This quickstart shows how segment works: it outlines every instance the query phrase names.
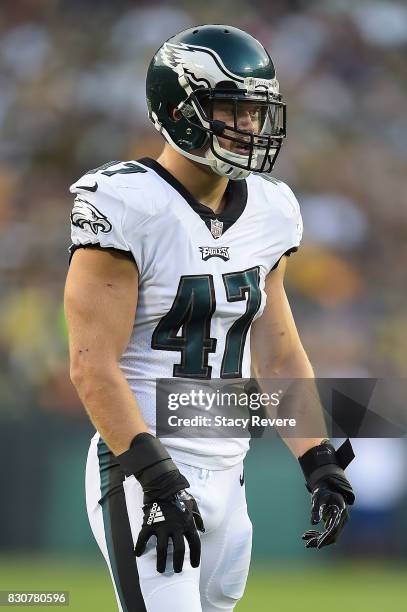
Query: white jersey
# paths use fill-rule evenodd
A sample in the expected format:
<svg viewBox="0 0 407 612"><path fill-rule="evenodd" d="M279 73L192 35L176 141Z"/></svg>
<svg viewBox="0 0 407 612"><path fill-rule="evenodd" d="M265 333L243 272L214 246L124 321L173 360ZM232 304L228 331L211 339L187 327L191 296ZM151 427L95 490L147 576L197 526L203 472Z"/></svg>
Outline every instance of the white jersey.
<svg viewBox="0 0 407 612"><path fill-rule="evenodd" d="M266 300L265 278L283 255L297 248L301 240L302 225L298 202L289 187L283 183L252 174L246 180L229 182L224 210L219 214L197 202L181 184L153 159L128 162L112 162L88 173L71 186L70 190L76 197L71 216L73 250L82 245L97 244L126 252L135 262L139 271L139 295L132 335L120 361L120 366L137 400L146 423L154 434L156 429L155 380L160 378L201 379L250 377L250 324L263 313ZM248 438L164 438L163 442L175 460L207 469L221 469L240 463L248 449Z"/></svg>

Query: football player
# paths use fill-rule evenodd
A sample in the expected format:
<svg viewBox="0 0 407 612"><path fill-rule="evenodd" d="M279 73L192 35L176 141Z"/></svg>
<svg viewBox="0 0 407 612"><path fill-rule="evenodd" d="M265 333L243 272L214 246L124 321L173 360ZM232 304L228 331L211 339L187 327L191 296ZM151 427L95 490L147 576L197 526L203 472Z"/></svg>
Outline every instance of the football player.
<svg viewBox="0 0 407 612"><path fill-rule="evenodd" d="M302 226L298 202L288 186L269 177L285 136L286 115L273 63L265 48L249 34L230 26L208 25L187 29L165 42L153 57L147 73L147 101L149 117L166 142L159 158L110 162L86 174L70 187L73 194L71 262L66 285L65 302L69 331L72 380L97 431L91 442L86 469L86 502L92 531L109 567L119 610L130 612L209 612L233 610L244 591L250 560L252 527L247 513L242 463L249 446L247 438L156 438L155 380L163 377L180 381L260 377L313 378L313 371L298 335L284 289L285 257L299 248ZM348 445L337 453L329 441L318 438L286 438L287 445L298 458L312 497L312 524L324 521L324 530L305 533L306 546L319 548L336 541L355 495L343 472L352 455Z"/></svg>

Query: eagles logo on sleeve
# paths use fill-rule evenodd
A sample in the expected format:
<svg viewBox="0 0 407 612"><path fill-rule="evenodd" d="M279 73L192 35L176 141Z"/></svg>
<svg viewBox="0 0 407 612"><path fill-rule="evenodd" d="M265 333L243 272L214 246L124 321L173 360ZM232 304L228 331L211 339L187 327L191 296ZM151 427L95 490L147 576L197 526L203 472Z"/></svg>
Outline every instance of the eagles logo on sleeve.
<svg viewBox="0 0 407 612"><path fill-rule="evenodd" d="M112 225L106 216L102 213L92 204L86 200L79 197L75 197L74 204L71 214L71 221L73 225L83 229L84 229L87 224L91 230L95 235L100 231L103 233L109 233L112 229Z"/></svg>

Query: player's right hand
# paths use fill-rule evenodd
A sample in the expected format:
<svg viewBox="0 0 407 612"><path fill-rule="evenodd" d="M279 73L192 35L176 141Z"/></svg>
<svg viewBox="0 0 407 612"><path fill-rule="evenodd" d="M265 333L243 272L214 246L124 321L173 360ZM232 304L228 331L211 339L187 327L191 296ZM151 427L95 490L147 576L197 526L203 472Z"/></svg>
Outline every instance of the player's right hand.
<svg viewBox="0 0 407 612"><path fill-rule="evenodd" d="M161 573L165 571L168 547L170 537L173 544L173 563L174 571L178 573L182 571L185 553L185 537L189 543L191 567L198 567L200 562L200 539L197 530L204 531L204 525L196 501L185 489L190 486L188 481L181 473L160 441L147 432L141 432L134 437L128 450L116 457L125 475L134 475L141 485L144 493L144 518L142 526L135 548L135 556L142 556L152 535L156 536L157 542L157 571Z"/></svg>
<svg viewBox="0 0 407 612"><path fill-rule="evenodd" d="M152 536L156 536L157 564L157 572L164 573L166 566L169 539L171 538L173 545L173 564L174 572L178 573L182 571L185 553L185 537L189 545L191 567L199 567L200 561L201 545L198 531L205 532L204 525L195 498L183 489L166 499L150 502L144 505L144 521L135 548L135 553L138 558L144 553L147 544Z"/></svg>

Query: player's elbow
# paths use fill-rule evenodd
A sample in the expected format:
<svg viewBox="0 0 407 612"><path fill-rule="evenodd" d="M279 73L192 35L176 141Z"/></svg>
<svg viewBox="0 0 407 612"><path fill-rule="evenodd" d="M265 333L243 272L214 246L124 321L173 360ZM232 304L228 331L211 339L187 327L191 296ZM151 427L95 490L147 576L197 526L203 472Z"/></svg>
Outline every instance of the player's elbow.
<svg viewBox="0 0 407 612"><path fill-rule="evenodd" d="M72 359L70 365L70 379L82 400L84 400L95 393L103 392L106 387L110 387L114 384L117 377L118 367L117 363L111 363L106 361L94 360L87 360L85 364L82 360L78 360Z"/></svg>
<svg viewBox="0 0 407 612"><path fill-rule="evenodd" d="M74 387L78 390L82 387L84 382L86 379L86 375L84 369L75 365L74 366L71 362L70 367L70 379Z"/></svg>

